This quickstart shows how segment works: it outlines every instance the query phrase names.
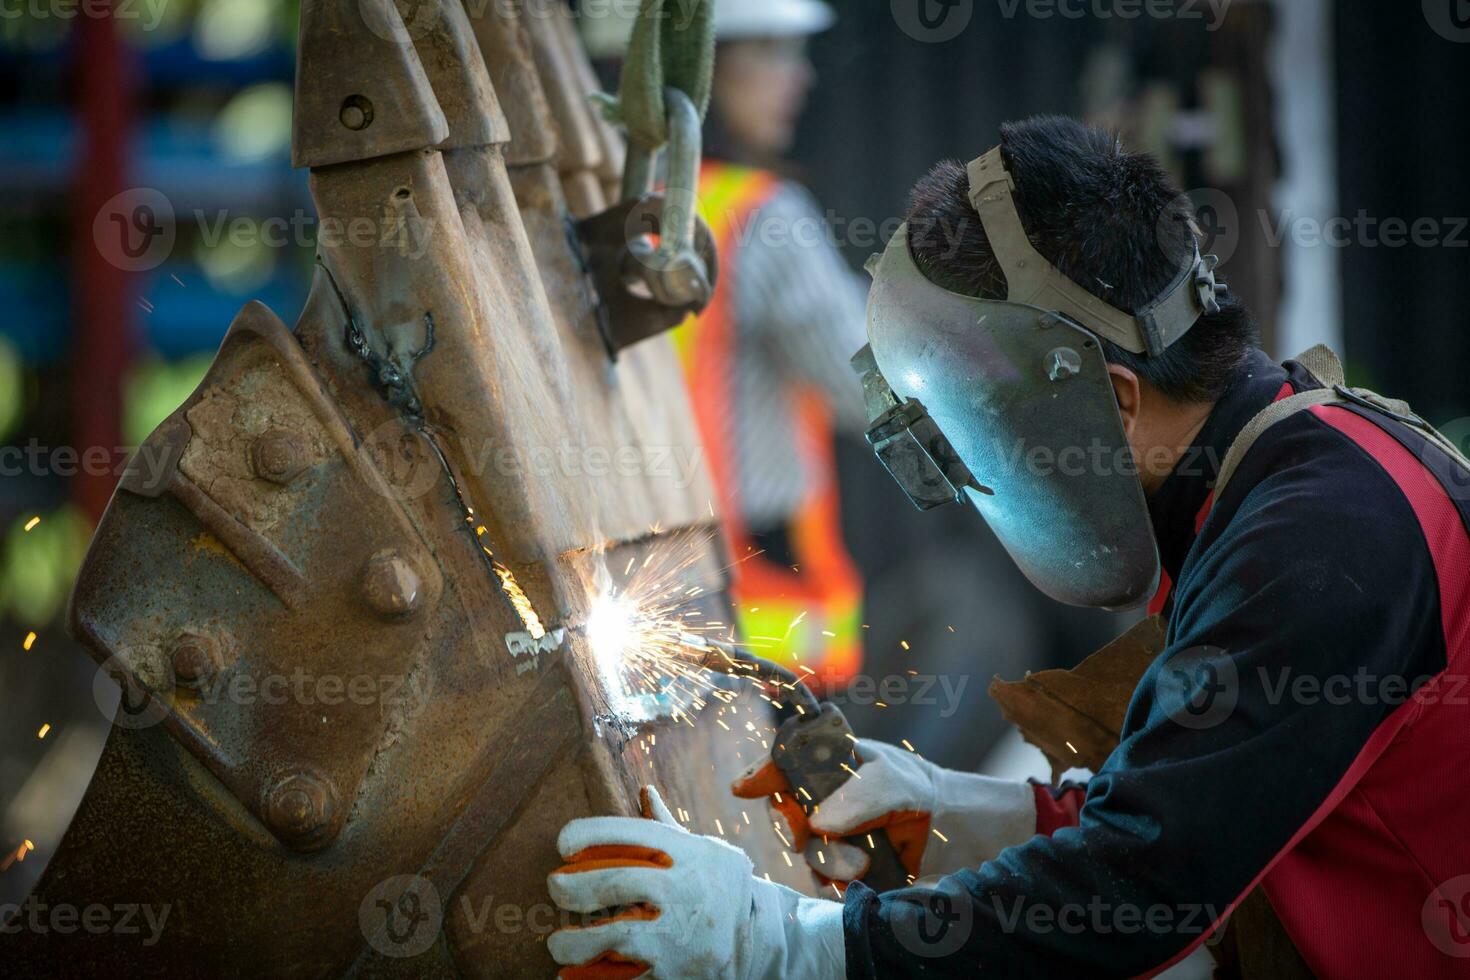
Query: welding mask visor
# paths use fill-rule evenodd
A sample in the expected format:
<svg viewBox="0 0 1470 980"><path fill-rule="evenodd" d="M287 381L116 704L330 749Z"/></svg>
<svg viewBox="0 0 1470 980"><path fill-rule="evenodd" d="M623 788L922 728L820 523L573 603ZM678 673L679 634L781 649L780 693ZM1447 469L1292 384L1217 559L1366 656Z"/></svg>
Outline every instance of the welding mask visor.
<svg viewBox="0 0 1470 980"><path fill-rule="evenodd" d="M1090 332L1054 312L1021 303L978 299L946 291L927 280L911 259L906 225L896 233L876 264L868 306L869 345L853 361L862 376L871 420L868 437L880 460L921 510L968 497L1036 588L1061 602L1090 607L1127 608L1147 599L1158 585L1159 561L1143 491L1128 444L1100 344Z"/></svg>
<svg viewBox="0 0 1470 980"><path fill-rule="evenodd" d="M1135 315L1122 312L1078 286L1051 265L1029 242L1013 200L1014 185L998 147L969 164L970 197L1008 284L1006 301L958 295L929 282L912 259L907 224L868 265L874 280L867 307L869 344L852 359L862 379L870 419L868 438L880 460L920 510L969 498L1022 571L1043 592L1064 603L1117 610L1145 602L1156 590L1161 569L1146 500L1124 429L1099 337L1135 353L1158 356L1208 312L1219 311L1215 256L1201 256L1196 246L1169 287Z"/></svg>

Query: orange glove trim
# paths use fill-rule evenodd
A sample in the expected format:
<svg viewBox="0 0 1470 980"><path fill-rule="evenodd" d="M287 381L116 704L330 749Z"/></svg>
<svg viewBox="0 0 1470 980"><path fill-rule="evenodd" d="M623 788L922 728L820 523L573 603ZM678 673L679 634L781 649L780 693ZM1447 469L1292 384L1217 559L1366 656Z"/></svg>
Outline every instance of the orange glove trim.
<svg viewBox="0 0 1470 980"><path fill-rule="evenodd" d="M771 806L785 818L796 838L792 843L794 850L801 851L814 833L807 816L794 796L786 776L773 761L768 761L737 778L732 785L732 794L739 798L752 799L769 796ZM896 850L901 862L910 875L917 877L930 832L931 816L927 811L893 811L848 832L847 837L860 837L877 830L885 831ZM823 885L834 884L841 890L845 890L846 882L830 879L813 868L815 875ZM824 842L832 839L827 835L821 835Z"/></svg>
<svg viewBox="0 0 1470 980"><path fill-rule="evenodd" d="M784 772L772 761L768 761L737 778L732 784L731 791L736 798L751 799L769 798L770 805L783 817L790 828L794 838L791 842L792 849L799 852L803 850L811 835L810 825L806 814L795 795Z"/></svg>
<svg viewBox="0 0 1470 980"><path fill-rule="evenodd" d="M644 974L649 970L649 964L639 961L626 958L616 953L606 952L595 959L586 963L561 968L556 976L561 980L631 980Z"/></svg>
<svg viewBox="0 0 1470 980"><path fill-rule="evenodd" d="M673 860L664 852L649 848L630 845L597 845L582 850L570 856L568 862L552 872L557 874L580 873L611 868L638 867L656 869L667 869L673 866Z"/></svg>

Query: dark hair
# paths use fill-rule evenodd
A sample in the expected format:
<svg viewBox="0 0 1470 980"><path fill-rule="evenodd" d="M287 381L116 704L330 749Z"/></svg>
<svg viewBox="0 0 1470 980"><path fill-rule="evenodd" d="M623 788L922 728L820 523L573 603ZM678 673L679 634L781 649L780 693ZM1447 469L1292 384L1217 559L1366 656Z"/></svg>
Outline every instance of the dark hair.
<svg viewBox="0 0 1470 980"><path fill-rule="evenodd" d="M1001 126L1002 159L1016 184L1014 200L1031 242L1044 257L1075 283L1124 312L1135 314L1172 283L1193 247L1194 226L1191 205L1152 156L1126 153L1117 136L1067 118L1041 117ZM944 161L921 179L912 191L908 215L910 246L916 264L931 281L953 292L993 299L1006 297L1006 279L994 257L978 215L970 203L967 169L955 161ZM1222 291L1220 312L1207 315L1157 358L1126 351L1105 340L1101 343L1108 361L1127 367L1175 401L1211 402L1223 395L1237 366L1258 340L1255 325L1243 304Z"/></svg>

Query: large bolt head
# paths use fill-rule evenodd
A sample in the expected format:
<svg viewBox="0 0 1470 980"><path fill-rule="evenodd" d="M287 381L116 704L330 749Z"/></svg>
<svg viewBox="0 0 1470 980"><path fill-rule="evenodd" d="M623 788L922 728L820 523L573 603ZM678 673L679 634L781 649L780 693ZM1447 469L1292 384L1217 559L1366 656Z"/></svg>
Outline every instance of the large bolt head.
<svg viewBox="0 0 1470 980"><path fill-rule="evenodd" d="M335 786L329 778L310 770L286 775L269 792L266 803L266 820L273 833L289 846L298 851L313 851L325 846L336 834L340 800Z"/></svg>
<svg viewBox="0 0 1470 980"><path fill-rule="evenodd" d="M168 650L176 684L188 688L199 688L209 686L225 666L225 649L218 638L205 633L185 632L178 636Z"/></svg>
<svg viewBox="0 0 1470 980"><path fill-rule="evenodd" d="M345 99L339 111L339 120L345 128L354 131L359 131L367 128L373 122L374 110L372 102L363 96L354 94Z"/></svg>
<svg viewBox="0 0 1470 980"><path fill-rule="evenodd" d="M420 604L421 580L417 572L407 560L392 552L383 552L370 559L363 570L362 591L364 599L373 611L384 618L397 618L411 615Z"/></svg>
<svg viewBox="0 0 1470 980"><path fill-rule="evenodd" d="M283 485L292 481L307 467L308 451L304 440L297 433L283 429L271 429L260 435L252 444L251 455L253 469L260 478Z"/></svg>

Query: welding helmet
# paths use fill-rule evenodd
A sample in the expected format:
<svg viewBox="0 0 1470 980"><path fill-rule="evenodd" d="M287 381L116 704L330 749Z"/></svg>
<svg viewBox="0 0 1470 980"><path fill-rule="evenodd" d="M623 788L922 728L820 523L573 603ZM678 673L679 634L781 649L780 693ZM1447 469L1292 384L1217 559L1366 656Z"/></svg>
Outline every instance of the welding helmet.
<svg viewBox="0 0 1470 980"><path fill-rule="evenodd" d="M1004 302L953 293L927 280L912 258L906 224L868 264L873 280L867 310L869 344L852 359L863 381L870 422L867 437L881 461L920 510L967 499L977 508L1023 573L1045 594L1068 604L1115 609L1131 607L1152 596L1161 570L1148 510L1110 379L1100 337L1132 352L1157 356L1192 327L1202 314L1219 310L1214 258L1192 250L1171 285L1136 316L1121 312L1066 278L1032 247L1015 208L1012 183L998 148L968 165L970 196L1009 288Z"/></svg>

